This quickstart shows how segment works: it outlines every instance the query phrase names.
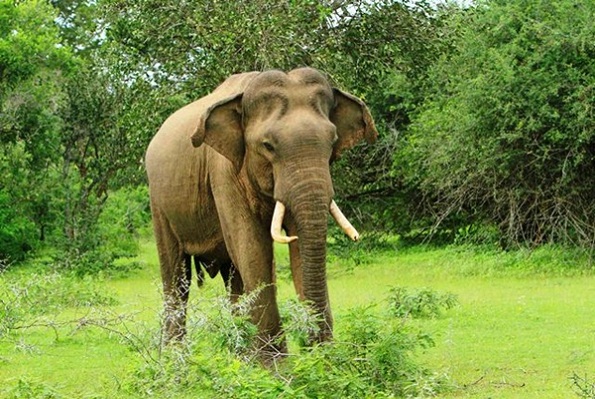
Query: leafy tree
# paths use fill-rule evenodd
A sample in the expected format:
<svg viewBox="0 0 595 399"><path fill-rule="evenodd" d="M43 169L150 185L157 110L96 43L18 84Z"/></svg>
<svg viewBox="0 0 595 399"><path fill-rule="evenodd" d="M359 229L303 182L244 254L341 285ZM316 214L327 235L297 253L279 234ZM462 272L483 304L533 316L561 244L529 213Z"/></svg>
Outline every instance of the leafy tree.
<svg viewBox="0 0 595 399"><path fill-rule="evenodd" d="M400 148L403 135L410 123L410 115L423 100L423 87L428 69L439 56L445 35L442 14L423 1L413 3L390 0L373 2L354 2L344 5L339 11L342 17L341 21L333 31L332 41L334 45L329 52L333 76L356 94L362 97L371 109L380 132L380 141L373 147L367 146L358 148L346 154L335 167L337 193L361 211L353 216L366 215L358 222L365 225L367 230L400 232L408 231L411 217L409 203L416 203L415 192L405 185L399 175L393 172L393 156Z"/></svg>
<svg viewBox="0 0 595 399"><path fill-rule="evenodd" d="M63 97L60 87L63 81L63 72L68 71L74 64L70 52L60 44L59 31L54 23L54 10L43 1L29 1L17 2L1 0L0 5L0 169L0 188L1 218L0 239L0 261L21 259L26 251L36 246L37 242L44 239L46 228L51 220L48 190L53 185L49 182L54 175L53 164L59 157L59 130L62 122L56 114L63 103Z"/></svg>
<svg viewBox="0 0 595 399"><path fill-rule="evenodd" d="M78 262L84 262L92 257L98 258L99 254L96 250L101 247L103 267L109 267L111 262L126 251L110 250L119 246L117 242L125 240L126 230L121 237L106 234L99 222L110 192L128 184L129 180L120 173L130 167L139 169L146 145L138 137L138 132L133 124L128 123L128 108L132 101L130 88L122 82L111 80L110 76L92 65L78 70L69 81L65 89L69 102L63 109L61 115L64 125L62 130L61 145L63 153L61 176L61 190L60 207L62 214L58 220L63 232L62 240L58 241L60 247L70 255L68 262L70 266ZM101 269L94 259L94 269ZM131 251L124 254L131 255Z"/></svg>
<svg viewBox="0 0 595 399"><path fill-rule="evenodd" d="M407 141L406 156L399 158L400 167L410 183L419 187L434 202L439 221L449 217L460 227L468 224L495 223L499 228L505 243L528 242L534 244L552 241L579 241L592 244L595 237L595 211L593 197L595 190L595 121L593 117L595 77L595 24L595 3L567 0L552 2L546 0L510 2L494 0L480 3L475 8L452 19L450 25L461 35L452 54L444 54L432 69L429 94L421 111L416 115Z"/></svg>

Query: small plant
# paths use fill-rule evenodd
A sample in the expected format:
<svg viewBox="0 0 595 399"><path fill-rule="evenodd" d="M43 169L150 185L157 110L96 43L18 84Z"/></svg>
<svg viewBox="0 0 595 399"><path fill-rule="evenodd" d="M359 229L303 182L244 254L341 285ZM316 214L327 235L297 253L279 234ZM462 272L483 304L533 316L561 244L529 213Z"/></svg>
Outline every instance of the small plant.
<svg viewBox="0 0 595 399"><path fill-rule="evenodd" d="M294 298L294 299L286 301L280 309L281 313L282 322L285 332L285 336L295 342L301 347L306 346L310 339L310 337L315 335L319 330L319 321L322 316L315 314L312 308L306 304Z"/></svg>
<svg viewBox="0 0 595 399"><path fill-rule="evenodd" d="M4 275L4 279L0 281L0 337L7 334L13 330L23 328L29 325L34 325L36 318L47 317L67 307L78 307L111 306L117 303L116 299L95 281L90 279L79 279L54 272L46 274L39 274L32 278L25 274L19 275Z"/></svg>
<svg viewBox="0 0 595 399"><path fill-rule="evenodd" d="M582 377L575 373L570 378L574 389L578 396L584 399L595 399L595 381L589 380L586 376Z"/></svg>
<svg viewBox="0 0 595 399"><path fill-rule="evenodd" d="M117 384L119 393L131 397L175 397L268 398L360 398L431 397L441 390L444 380L442 376L431 372L417 363L414 358L414 351L434 345L429 336L409 330L402 322L377 311L371 307L353 309L339 319L335 341L292 351L286 359L266 368L256 361L251 340L257 330L247 319L249 305L255 298L249 295L235 304L229 304L226 298L204 299L194 304L198 310L189 321L188 337L185 342L160 350L156 356L149 358ZM283 304L281 311L288 340L294 339L301 345L316 326L316 319L307 304L292 300ZM147 348L155 344L146 342Z"/></svg>
<svg viewBox="0 0 595 399"><path fill-rule="evenodd" d="M199 335L206 333L212 337L215 343L219 348L228 350L232 354L240 357L245 360L253 359L256 355L256 351L252 344L257 334L257 327L250 321L250 310L261 289L257 289L248 294L242 295L236 303L231 303L226 297L218 297L211 305L211 312L202 312L199 316L199 324L194 325L199 331L203 331ZM214 318L212 312L217 315Z"/></svg>
<svg viewBox="0 0 595 399"><path fill-rule="evenodd" d="M416 290L404 287L395 287L390 290L389 301L390 310L393 315L400 318L412 317L413 318L432 318L437 317L441 314L442 310L447 310L455 307L458 303L457 297L451 293L442 294L427 288L422 288Z"/></svg>
<svg viewBox="0 0 595 399"><path fill-rule="evenodd" d="M3 398L10 399L59 399L66 397L60 394L55 388L45 384L32 381L28 379L19 379L14 386L6 388L0 390Z"/></svg>
<svg viewBox="0 0 595 399"><path fill-rule="evenodd" d="M342 327L333 343L318 345L292 359L293 365L284 378L291 379L291 386L307 398L354 398L427 397L435 395L441 388L443 379L416 363L412 356L416 349L434 345L429 336L410 331L401 323L374 312L371 307L353 309L342 318Z"/></svg>

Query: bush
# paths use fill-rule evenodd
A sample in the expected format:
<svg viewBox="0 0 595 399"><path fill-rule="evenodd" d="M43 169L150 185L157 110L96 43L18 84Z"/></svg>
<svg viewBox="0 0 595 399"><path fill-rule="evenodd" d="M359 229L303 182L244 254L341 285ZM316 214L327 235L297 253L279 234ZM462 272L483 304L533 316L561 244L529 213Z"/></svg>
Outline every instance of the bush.
<svg viewBox="0 0 595 399"><path fill-rule="evenodd" d="M401 318L431 318L438 317L443 310L447 310L453 308L458 304L458 300L454 294L448 293L441 294L431 289L423 288L415 290L402 287L395 287L390 289L390 294L388 299L390 312L395 316Z"/></svg>
<svg viewBox="0 0 595 399"><path fill-rule="evenodd" d="M594 181L595 127L592 111L594 104L595 65L592 61L595 51L595 28L591 22L595 15L595 3L569 0L507 1L493 0L478 3L474 8L455 16L449 23L452 31L461 33L451 54L445 54L432 68L428 82L429 91L423 106L418 109L397 160L409 183L422 189L437 222L455 231L471 224L495 223L506 246L522 243L538 244L570 242L592 247L595 234Z"/></svg>
<svg viewBox="0 0 595 399"><path fill-rule="evenodd" d="M247 318L248 300L233 306L225 299L210 301L202 299L198 305L201 310L188 321L188 337L184 344L167 348L145 362L118 384L120 392L129 397L150 397L154 396L183 397L187 396L233 398L360 398L431 397L443 388L444 378L431 372L414 361L414 351L434 345L429 336L409 329L402 320L387 314L379 314L371 307L353 309L340 318L335 341L306 348L298 348L285 360L275 363L273 369L265 368L255 361L256 357L250 342L256 331ZM316 322L308 307L298 301L289 301L280 308L283 318L289 322L284 324L286 337L297 337L298 342L309 334ZM153 340L149 347L159 341Z"/></svg>
<svg viewBox="0 0 595 399"><path fill-rule="evenodd" d="M80 279L67 276L55 272L43 274L36 270L33 278L27 271L17 274L2 274L0 281L0 337L8 334L15 330L31 325L40 318L47 319L61 310L68 307L87 307L113 305L117 303L116 299L97 282L91 279Z"/></svg>
<svg viewBox="0 0 595 399"><path fill-rule="evenodd" d="M37 228L32 219L32 211L28 200L30 195L28 192L33 189L28 182L30 178L28 170L28 162L29 156L26 152L23 141L13 144L0 144L0 264L6 264L12 262L23 260L27 252L34 248L37 244L38 240Z"/></svg>
<svg viewBox="0 0 595 399"><path fill-rule="evenodd" d="M37 243L37 230L35 225L31 220L21 213L18 204L15 206L14 200L5 192L0 191L0 262L6 262L19 261L24 259L27 252L31 250Z"/></svg>
<svg viewBox="0 0 595 399"><path fill-rule="evenodd" d="M55 388L49 385L28 379L20 378L13 387L4 387L0 389L0 394L3 394L3 397L7 399L61 399L66 397L60 394Z"/></svg>
<svg viewBox="0 0 595 399"><path fill-rule="evenodd" d="M78 276L101 273L110 274L125 274L138 267L137 263L117 263L117 259L134 257L138 251L138 239L141 232L147 225L150 219L148 188L144 185L133 188L129 187L121 189L110 194L105 203L96 205L99 213L96 219L87 214L78 222L81 226L77 240L62 244L63 251L59 255L58 262L64 269L73 271Z"/></svg>
<svg viewBox="0 0 595 399"><path fill-rule="evenodd" d="M288 376L292 380L291 386L307 398L354 398L373 397L378 398L401 397L425 397L434 396L441 388L444 379L415 363L412 357L414 350L434 345L429 336L409 331L400 320L390 319L385 316L377 315L369 307L352 309L344 318L342 327L337 333L336 342L316 346L294 358Z"/></svg>
<svg viewBox="0 0 595 399"><path fill-rule="evenodd" d="M575 372L571 378L573 387L578 396L585 399L595 399L595 381L589 380L586 376L584 377L580 376Z"/></svg>

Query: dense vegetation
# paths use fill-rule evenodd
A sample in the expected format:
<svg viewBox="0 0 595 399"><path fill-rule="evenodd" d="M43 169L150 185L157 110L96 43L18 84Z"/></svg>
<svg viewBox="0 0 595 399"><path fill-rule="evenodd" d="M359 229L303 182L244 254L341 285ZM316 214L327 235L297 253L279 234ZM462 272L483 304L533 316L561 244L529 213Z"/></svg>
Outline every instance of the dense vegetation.
<svg viewBox="0 0 595 399"><path fill-rule="evenodd" d="M0 5L0 260L4 264L22 260L28 251L44 248L66 268L89 262L93 271L113 265L116 258L134 252L134 233L147 219L142 158L146 145L164 118L177 107L208 92L230 73L271 68L288 69L306 64L324 70L338 85L366 99L381 130L381 140L372 148L357 148L334 165L338 197L352 205L351 209L369 232L397 234L404 238L487 243L503 246L560 243L592 248L595 241L594 179L595 119L593 115L595 75L595 5L590 2L562 1L482 1L466 7L448 3L392 1L247 1L225 2L37 0L19 1L1 0ZM107 215L110 195L120 190L120 204L127 204L122 218ZM101 220L109 220L118 235L101 226Z"/></svg>

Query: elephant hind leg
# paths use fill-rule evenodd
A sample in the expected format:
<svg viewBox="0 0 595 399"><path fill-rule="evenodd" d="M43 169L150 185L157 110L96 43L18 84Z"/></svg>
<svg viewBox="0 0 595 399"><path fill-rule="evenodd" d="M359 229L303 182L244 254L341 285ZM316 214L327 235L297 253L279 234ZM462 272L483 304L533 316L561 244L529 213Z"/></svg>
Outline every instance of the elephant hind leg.
<svg viewBox="0 0 595 399"><path fill-rule="evenodd" d="M180 243L167 220L157 209L153 208L152 212L154 229L161 269L164 301L164 323L163 330L165 343L181 340L184 336L186 331L186 311L189 294L189 289L191 278L191 257L184 252Z"/></svg>

